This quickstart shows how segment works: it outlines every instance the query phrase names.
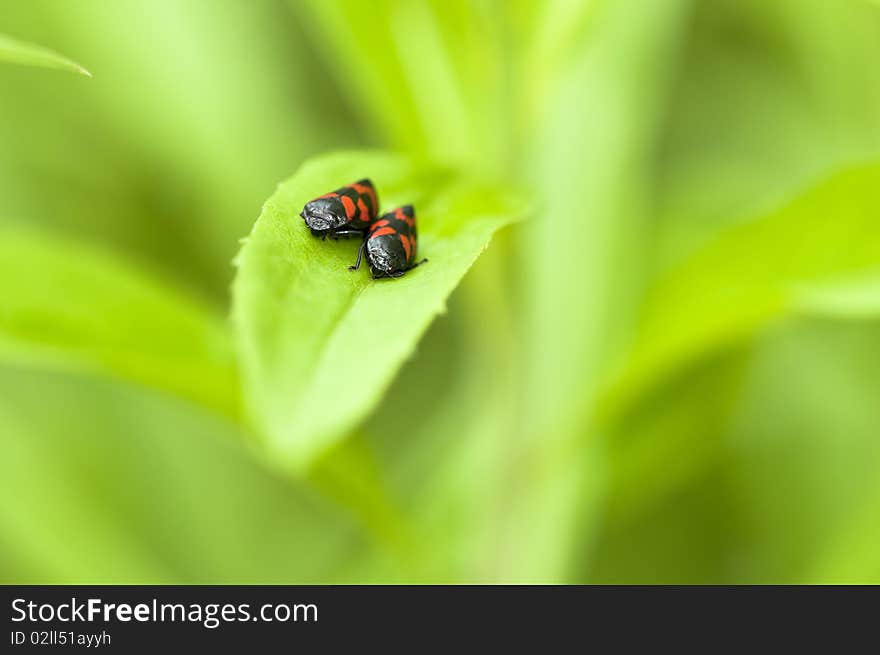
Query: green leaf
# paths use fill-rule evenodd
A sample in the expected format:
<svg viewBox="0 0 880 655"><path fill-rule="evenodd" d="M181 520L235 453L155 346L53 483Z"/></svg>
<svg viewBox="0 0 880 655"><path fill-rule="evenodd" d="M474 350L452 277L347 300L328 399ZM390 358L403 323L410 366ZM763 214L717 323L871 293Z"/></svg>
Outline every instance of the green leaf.
<svg viewBox="0 0 880 655"><path fill-rule="evenodd" d="M757 2L697 3L682 44L683 50L657 165L656 215L649 231L652 248L648 256L655 270L667 271L737 223L771 216L779 207L833 173L876 157L878 104L876 66L853 67L845 62L877 60L876 22L860 7L803 0L769 4ZM753 341L745 331L742 338L731 336L732 349L720 343L662 376L662 383L648 384L625 400L609 429L610 487L605 515L615 531L625 522L638 523L641 534L651 529L642 524L655 520L669 530L670 513L682 511L682 494L692 493L726 450L725 438L742 394L741 371L754 354ZM880 294L871 298L871 272L793 286L786 315L822 316L845 321L865 320L880 304ZM652 548L652 559L641 551L621 568L628 576L611 579L637 580L658 563ZM608 542L608 553L630 548L637 533L627 529L621 537ZM694 302L693 321L698 323L712 306ZM797 227L786 237L793 244L801 238ZM667 558L662 568L676 571L676 564ZM748 267L751 256L744 256L741 266ZM676 524L672 532L690 532Z"/></svg>
<svg viewBox="0 0 880 655"><path fill-rule="evenodd" d="M880 442L877 429L880 419L880 322L813 320L793 320L761 339L748 375L748 382L738 413L726 436L724 469L718 477L736 503L723 522L737 531L726 543L735 545L738 581L745 583L762 582L821 584L877 581L880 569L876 543L880 492Z"/></svg>
<svg viewBox="0 0 880 655"><path fill-rule="evenodd" d="M525 363L519 379L527 402L517 423L515 443L525 444L517 459L506 457L505 474L515 478L501 520L506 524L500 541L518 546L499 555L501 579L562 582L568 579L569 569L590 550L576 543L590 531L599 512L602 479L596 426L590 420L601 372L620 349L649 255L649 206L653 182L640 162L651 159L666 110L663 103L679 57L677 37L689 21L691 0L624 0L605 3L570 36L569 53L539 111L535 155L526 164L537 177L542 207L531 233L521 231L523 309L520 348Z"/></svg>
<svg viewBox="0 0 880 655"><path fill-rule="evenodd" d="M330 583L345 580L345 566L352 557L375 559L376 548L346 513L301 482L276 474L255 459L237 425L196 406L107 379L91 378L59 372L14 371L0 366L0 583L211 584Z"/></svg>
<svg viewBox="0 0 880 655"><path fill-rule="evenodd" d="M808 315L822 316L844 320L865 320L880 317L880 271L872 271L865 275L853 276L830 281L821 284L805 285L795 289L795 303L799 311Z"/></svg>
<svg viewBox="0 0 880 655"><path fill-rule="evenodd" d="M700 477L724 444L723 436L736 409L748 360L748 353L736 350L706 360L680 379L655 389L654 393L640 402L638 408L617 420L609 433L607 449L609 473L606 522L616 525L638 518L640 514L664 502L687 485Z"/></svg>
<svg viewBox="0 0 880 655"><path fill-rule="evenodd" d="M683 51L656 168L658 216L652 228L653 260L665 269L690 254L737 221L766 215L816 182L840 170L876 158L880 148L880 68L874 64L880 56L876 11L853 2L828 3L823 0L783 0L773 3L747 0L740 2L697 3L682 45ZM852 66L853 61L873 62L871 66Z"/></svg>
<svg viewBox="0 0 880 655"><path fill-rule="evenodd" d="M91 77L91 73L79 64L68 58L45 47L17 40L6 35L0 34L0 62L8 62L25 65L43 67L69 71Z"/></svg>
<svg viewBox="0 0 880 655"><path fill-rule="evenodd" d="M631 356L605 398L605 411L614 414L675 372L722 348L739 343L773 321L797 312L805 297L805 289L844 277L874 272L880 264L880 235L875 228L880 202L875 190L880 182L880 164L871 164L836 174L771 214L736 226L727 231L662 277L649 293Z"/></svg>
<svg viewBox="0 0 880 655"><path fill-rule="evenodd" d="M111 374L178 394L230 416L237 416L238 390L232 346L222 314L106 252L39 234L6 229L0 236L0 361L29 366L93 371Z"/></svg>
<svg viewBox="0 0 880 655"><path fill-rule="evenodd" d="M229 263L239 248L238 240L251 229L258 209L278 181L292 172L305 158L328 150L359 145L363 128L339 101L342 92L327 82L329 75L315 60L307 35L310 25L289 20L289 10L279 2L229 3L219 12L213 2L99 2L87 11L78 3L34 1L1 3L0 31L27 36L36 42L56 45L88 65L100 84L74 78L53 80L25 68L0 67L3 88L0 92L0 216L24 216L35 223L122 247L185 283L207 291L217 303L227 304L234 271ZM132 39L119 26L129 24L134 13L150 38ZM172 88L176 109L169 112L167 95Z"/></svg>
<svg viewBox="0 0 880 655"><path fill-rule="evenodd" d="M445 309L445 301L496 230L514 220L517 209L506 190L497 191L445 174L419 169L400 157L377 153L340 153L309 161L268 200L240 254L238 275L234 284L233 313L237 327L247 406L260 432L283 463L299 469L345 434L372 409L433 318ZM377 186L382 207L386 210L403 203L415 203L419 224L419 254L431 261L399 279L373 281L365 268L353 273L346 268L355 261L357 241L323 241L310 235L298 215L306 201L362 177L370 177Z"/></svg>
<svg viewBox="0 0 880 655"><path fill-rule="evenodd" d="M480 171L492 166L506 151L500 149L511 140L502 130L514 112L512 104L499 104L505 89L500 72L510 63L499 46L506 8L500 5L491 11L473 3L451 2L439 3L399 1L375 2L367 12L356 0L329 2L309 0L290 5L317 34L315 45L346 92L342 99L351 103L352 110L362 115L365 123L382 134L382 141L442 162L459 162L468 157L479 157ZM369 67L353 66L352 62L370 61Z"/></svg>

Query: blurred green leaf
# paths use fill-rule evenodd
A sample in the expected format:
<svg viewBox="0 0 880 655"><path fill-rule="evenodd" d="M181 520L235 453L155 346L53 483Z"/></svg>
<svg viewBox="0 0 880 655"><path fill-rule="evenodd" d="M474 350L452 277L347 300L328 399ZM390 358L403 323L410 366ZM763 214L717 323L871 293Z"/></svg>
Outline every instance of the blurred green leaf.
<svg viewBox="0 0 880 655"><path fill-rule="evenodd" d="M308 162L269 199L239 255L233 302L248 409L272 451L288 465L301 468L351 428L372 409L433 318L445 309L445 300L497 229L514 220L521 211L508 194L430 171L420 171L400 157L375 153L339 153ZM358 243L351 241L323 241L310 235L298 215L306 201L362 177L369 177L376 183L381 205L386 210L403 203L415 203L419 224L419 253L429 258L429 263L397 280L371 280L367 271L350 272L347 268L354 260Z"/></svg>
<svg viewBox="0 0 880 655"><path fill-rule="evenodd" d="M576 559L584 557L577 540L589 540L604 482L599 429L591 422L597 388L607 365L624 346L645 273L650 242L646 236L653 182L642 162L654 152L665 110L665 101L678 53L678 39L690 16L692 0L622 0L600 3L596 11L568 25L559 44L566 52L536 119L538 128L525 165L541 197L541 213L519 233L522 274L518 281L524 297L521 345L517 353L525 360L520 376L523 401L516 426L518 451L509 457L517 482L501 520L506 523L506 541L518 541L518 549L506 552L502 566L512 573L526 571L531 581L565 581Z"/></svg>
<svg viewBox="0 0 880 655"><path fill-rule="evenodd" d="M876 66L852 66L851 61L876 61L880 51L878 16L855 3L827 3L822 0L723 0L697 4L682 39L680 63L654 167L657 216L645 227L652 247L644 254L652 273L667 272L731 226L766 216L818 181L848 167L876 159L880 129L880 96ZM688 494L715 494L714 483L704 480L725 452L727 424L736 413L742 394L742 370L753 354L752 339L731 339L732 349L722 344L705 356L681 365L637 396L607 428L610 484L603 530L615 533L627 521L641 527L622 530L622 537L602 545L611 551L631 550L633 558L617 568L629 574L602 580L656 580L650 569L678 570L679 563L665 553L662 563L631 545L634 535L649 531L651 542L659 539L649 522L675 523ZM857 274L792 285L785 315L824 316L847 320L863 320L875 314L871 285L876 276L869 267ZM699 524L677 525L677 530L701 534L712 531L710 507ZM702 304L694 304L694 321L701 320ZM704 508L697 503L692 510L697 518ZM789 238L797 240L797 227Z"/></svg>
<svg viewBox="0 0 880 655"><path fill-rule="evenodd" d="M861 320L877 318L880 314L880 269L863 275L829 281L825 283L806 285L794 288L794 304L799 312L809 315L831 317L840 319Z"/></svg>
<svg viewBox="0 0 880 655"><path fill-rule="evenodd" d="M530 169L529 162L520 159L536 134L546 127L542 122L561 77L580 55L587 24L607 3L598 1L566 2L439 0L377 0L366 10L355 0L288 0L293 10L316 32L315 45L344 90L343 99L384 142L440 162L469 166L500 178ZM369 67L358 64L369 60Z"/></svg>
<svg viewBox="0 0 880 655"><path fill-rule="evenodd" d="M7 62L31 66L36 66L69 71L91 77L91 73L79 64L45 47L17 40L4 34L0 34L0 62Z"/></svg>
<svg viewBox="0 0 880 655"><path fill-rule="evenodd" d="M404 518L389 491L387 482L380 474L372 447L361 435L356 433L323 452L312 465L306 481L324 496L335 501L342 507L346 508L378 545L394 557L398 571L405 571L408 580L419 574L418 559L425 557L415 546L409 524Z"/></svg>
<svg viewBox="0 0 880 655"><path fill-rule="evenodd" d="M702 461L695 477L691 476L671 494L664 493L653 504L645 504L637 515L616 517L608 514L602 516L590 549L590 557L581 563L579 582L589 584L720 584L741 582L730 570L730 560L736 557L736 526L734 520L735 501L727 494L716 457Z"/></svg>
<svg viewBox="0 0 880 655"><path fill-rule="evenodd" d="M639 508L614 503L608 509L592 561L583 580L594 583L803 583L865 583L880 577L880 560L876 546L880 505L880 445L877 428L880 423L880 323L809 319L789 321L759 337L744 360L736 351L703 363L673 386L655 389L658 403L640 409L643 416L620 428L635 427L630 437L636 446L653 423L656 459L652 461L623 445L621 466L637 475L639 460L648 465L644 479L630 475L625 496L635 500L641 494ZM726 377L738 387L733 399L717 384ZM676 483L657 494L656 482L665 476ZM690 397L696 401L689 407L680 405ZM695 451L698 467L691 466Z"/></svg>
<svg viewBox="0 0 880 655"><path fill-rule="evenodd" d="M735 530L729 542L731 578L743 582L818 583L866 582L880 575L876 541L880 494L880 432L880 322L845 322L809 319L793 321L768 334L759 345L748 375L746 390L726 438L726 457L719 478L733 504L725 519Z"/></svg>
<svg viewBox="0 0 880 655"><path fill-rule="evenodd" d="M812 580L833 584L880 584L880 521L876 520L880 512L880 485L875 482L873 488L869 486L862 500L854 502L852 508L848 508L842 524L828 540L826 548L817 552L811 567L805 577ZM880 476L874 476L876 482Z"/></svg>
<svg viewBox="0 0 880 655"><path fill-rule="evenodd" d="M203 303L101 249L30 232L5 229L0 238L0 361L29 366L95 371L112 374L178 394L232 417L238 414L238 386L231 341L223 316Z"/></svg>
<svg viewBox="0 0 880 655"><path fill-rule="evenodd" d="M770 215L734 226L661 278L649 293L634 346L620 377L616 379L605 399L605 410L614 413L685 365L722 348L752 336L762 327L797 310L798 297L804 298L804 287L823 285L840 276L874 271L880 263L880 233L876 229L876 217L880 212L880 196L876 192L880 179L880 165L872 164L836 174Z"/></svg>
<svg viewBox="0 0 880 655"><path fill-rule="evenodd" d="M649 260L654 270L666 271L730 226L773 211L811 185L843 169L877 159L880 152L880 67L871 64L856 66L852 63L880 61L880 14L874 8L848 0L830 3L825 0L717 0L694 3L693 15L681 40L682 51L663 129L661 142L651 164L656 185L656 220L649 226L652 249Z"/></svg>
<svg viewBox="0 0 880 655"><path fill-rule="evenodd" d="M606 523L615 524L629 521L654 505L668 501L669 497L703 474L707 466L724 446L723 436L737 408L749 353L734 349L701 362L676 379L654 389L652 393L608 428L607 460L609 471Z"/></svg>
<svg viewBox="0 0 880 655"><path fill-rule="evenodd" d="M484 175L498 177L517 163L510 155L519 144L520 136L513 128L526 95L509 82L516 70L508 40L512 38L507 28L508 15L513 12L513 3L475 2L468 0L377 0L367 8L355 0L302 0L290 3L296 13L314 29L316 48L323 56L344 92L343 100L385 144L434 161L459 166L471 164Z"/></svg>
<svg viewBox="0 0 880 655"><path fill-rule="evenodd" d="M73 76L59 76L50 83L22 67L3 67L0 85L0 221L12 216L111 246L147 262L175 282L206 291L217 303L227 303L233 268L229 265L260 207L280 179L287 176L307 157L329 149L361 146L363 128L341 102L342 90L333 85L308 41L309 25L292 20L289 8L280 0L241 3L233 0L193 0L189 2L126 0L79 0L75 3L31 0L2 3L2 30L76 54L98 74L88 85Z"/></svg>
<svg viewBox="0 0 880 655"><path fill-rule="evenodd" d="M54 372L43 373L4 367L0 369L0 569L0 583L215 584L276 584L331 583L339 580L350 560L375 561L375 550L348 515L303 484L269 470L253 457L236 424L180 400L111 380Z"/></svg>
<svg viewBox="0 0 880 655"><path fill-rule="evenodd" d="M471 583L523 580L524 570L507 571L502 553L523 554L522 540L508 541L500 534L509 500L520 482L510 459L520 446L515 440L518 414L511 405L518 383L516 363L511 355L513 322L504 310L509 299L503 292L487 296L484 287L493 277L504 274L509 252L496 243L478 260L464 283L451 295L449 313L437 319L420 342L416 355L403 366L385 397L394 401L380 403L362 427L374 449L382 480L392 489L419 543L432 546L415 550L424 583ZM507 230L498 240L511 238Z"/></svg>

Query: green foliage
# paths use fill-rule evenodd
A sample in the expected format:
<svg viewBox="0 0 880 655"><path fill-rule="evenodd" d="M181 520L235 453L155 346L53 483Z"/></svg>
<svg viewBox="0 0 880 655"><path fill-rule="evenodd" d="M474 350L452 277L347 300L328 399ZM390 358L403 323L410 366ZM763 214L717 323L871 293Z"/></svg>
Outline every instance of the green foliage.
<svg viewBox="0 0 880 655"><path fill-rule="evenodd" d="M880 165L871 165L835 175L776 212L733 227L661 277L648 294L638 336L623 374L611 394L610 404L623 403L646 386L656 384L690 362L748 338L770 322L799 310L819 313L863 310L880 301L869 281L858 285L840 283L829 289L829 284L838 278L860 274L875 278L880 268L880 233L873 229L880 207L880 200L874 192L880 182Z"/></svg>
<svg viewBox="0 0 880 655"><path fill-rule="evenodd" d="M484 174L507 169L512 148L516 145L509 130L519 110L505 79L510 63L503 47L505 15L513 11L515 3L505 6L469 2L465 0L430 0L412 3L383 0L372 3L367 12L357 0L342 0L330 3L319 0L290 1L296 15L321 32L316 44L344 93L352 111L374 130L383 143L389 142L410 152L446 164L470 165Z"/></svg>
<svg viewBox="0 0 880 655"><path fill-rule="evenodd" d="M866 536L876 529L880 443L877 437L880 420L880 406L874 400L880 392L878 330L877 321L841 324L816 319L794 322L775 333L757 349L744 392L740 414L730 427L729 458L721 462L721 474L732 497L737 499L734 517L741 561L731 575L749 581L773 579L788 583L805 579L827 583L876 582L880 577L880 560L875 549L872 554L854 535Z"/></svg>
<svg viewBox="0 0 880 655"><path fill-rule="evenodd" d="M221 314L197 300L135 268L119 258L95 248L52 239L38 233L6 230L0 231L0 276L5 282L0 318L0 361L20 366L106 372L184 396L228 415L237 415L238 389L231 340Z"/></svg>
<svg viewBox="0 0 880 655"><path fill-rule="evenodd" d="M582 2L430 0L320 0L34 1L4 6L4 32L74 54L97 74L91 81L0 65L0 580L10 582L868 582L880 575L877 413L880 273L877 190L880 161L880 11L865 0L586 0ZM349 273L358 243L314 240L296 215L307 199L365 175L376 182L383 207L411 201L418 208L421 254L431 261L400 279L372 281L365 270ZM529 207L529 219L504 230ZM0 60L14 55L3 39Z"/></svg>
<svg viewBox="0 0 880 655"><path fill-rule="evenodd" d="M862 320L876 318L880 313L880 273L874 271L857 275L847 275L821 283L813 283L794 288L794 304L796 309L805 314L832 317L843 319Z"/></svg>
<svg viewBox="0 0 880 655"><path fill-rule="evenodd" d="M494 231L513 220L520 210L504 194L431 171L420 171L397 156L352 153L327 156L307 163L270 198L239 256L233 310L238 331L247 402L257 427L265 434L274 455L299 469L358 423L381 398L395 372L410 354L432 318L444 310L446 298L486 245ZM368 175L375 180L382 208L389 209L408 202L416 204L419 235L419 255L429 257L429 263L396 280L371 280L367 269L350 272L358 242L327 242L313 238L298 215L307 200Z"/></svg>
<svg viewBox="0 0 880 655"><path fill-rule="evenodd" d="M308 45L308 26L294 22L285 4L266 0L245 4L221 0L222 8L204 0L191 3L87 0L75 3L33 0L3 4L3 29L78 55L97 75L87 83L72 76L42 75L33 69L9 66L0 67L0 173L0 221L23 220L103 244L145 261L179 285L202 291L226 307L238 240L249 231L260 206L280 180L290 175L305 158L327 149L360 145L360 127L340 102L342 91L323 83L325 75Z"/></svg>
<svg viewBox="0 0 880 655"><path fill-rule="evenodd" d="M64 374L46 374L7 368L0 376L0 484L2 535L0 542L0 578L9 583L215 583L247 580L269 584L332 580L341 575L347 562L370 552L372 546L361 538L352 520L306 486L272 473L250 456L235 425L178 401L109 381Z"/></svg>
<svg viewBox="0 0 880 655"><path fill-rule="evenodd" d="M15 39L0 33L0 62L9 62L24 65L64 70L91 77L90 72L77 63L47 48Z"/></svg>

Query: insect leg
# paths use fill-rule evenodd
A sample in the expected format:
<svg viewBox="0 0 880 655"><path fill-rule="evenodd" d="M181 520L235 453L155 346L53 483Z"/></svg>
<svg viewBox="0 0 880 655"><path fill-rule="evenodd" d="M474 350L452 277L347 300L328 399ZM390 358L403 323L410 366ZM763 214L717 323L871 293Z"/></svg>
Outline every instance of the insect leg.
<svg viewBox="0 0 880 655"><path fill-rule="evenodd" d="M367 242L367 238L366 233L358 250L357 259L355 265L349 266L349 270L358 270L361 264L363 253L365 247Z"/></svg>
<svg viewBox="0 0 880 655"><path fill-rule="evenodd" d="M363 233L361 230L351 229L338 229L340 230L333 231L330 235L332 239L336 240L340 237L344 237L349 238L356 235L361 237Z"/></svg>

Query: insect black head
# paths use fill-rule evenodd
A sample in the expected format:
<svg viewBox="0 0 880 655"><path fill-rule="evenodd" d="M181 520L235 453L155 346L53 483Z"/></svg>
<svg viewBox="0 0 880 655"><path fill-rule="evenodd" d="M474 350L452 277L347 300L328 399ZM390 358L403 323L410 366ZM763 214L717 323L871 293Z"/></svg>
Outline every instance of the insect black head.
<svg viewBox="0 0 880 655"><path fill-rule="evenodd" d="M345 224L346 220L345 208L338 197L328 197L326 198L319 198L306 204L303 210L300 214L308 227L315 231L324 231L337 228Z"/></svg>
<svg viewBox="0 0 880 655"><path fill-rule="evenodd" d="M407 266L407 257L403 246L397 237L390 235L385 235L368 239L366 246L366 254L370 267L376 273L389 274L405 270Z"/></svg>

